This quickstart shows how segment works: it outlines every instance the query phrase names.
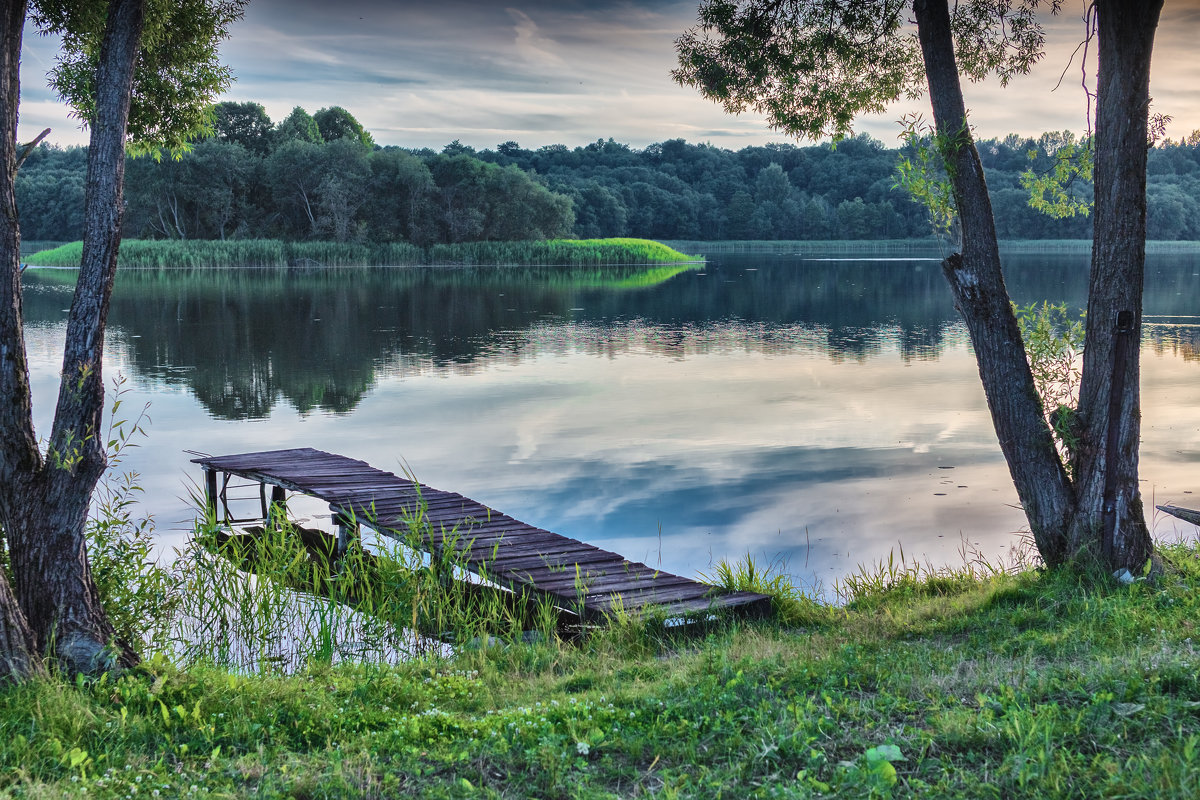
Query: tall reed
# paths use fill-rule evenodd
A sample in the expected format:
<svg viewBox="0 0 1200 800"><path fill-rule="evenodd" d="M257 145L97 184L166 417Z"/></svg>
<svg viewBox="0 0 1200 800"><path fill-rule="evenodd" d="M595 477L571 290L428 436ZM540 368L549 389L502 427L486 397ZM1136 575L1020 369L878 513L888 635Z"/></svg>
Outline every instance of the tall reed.
<svg viewBox="0 0 1200 800"><path fill-rule="evenodd" d="M286 520L286 508L274 508L271 523L257 529L254 536L230 536L209 508L199 520L193 538L176 554L177 602L172 628L171 656L184 664L210 662L245 671L293 671L311 663L331 663L346 660L381 663L450 656L453 647L522 637L532 630L545 637L556 637L562 617L549 603L469 580L465 566L470 541L456 529L445 530L429 522L422 502L399 529L387 529L392 545L375 538L370 549L357 537L343 555L335 552L332 537L311 542L311 535ZM369 514L359 522L367 526L376 524Z"/></svg>
<svg viewBox="0 0 1200 800"><path fill-rule="evenodd" d="M403 242L367 244L316 241L304 242L287 242L276 240L125 240L121 246L118 263L121 268L153 269L242 268L445 265L623 265L677 263L699 260L652 241L637 239L601 239L500 242L468 242L423 248ZM27 255L26 262L33 266L78 267L82 254L82 243L74 242Z"/></svg>

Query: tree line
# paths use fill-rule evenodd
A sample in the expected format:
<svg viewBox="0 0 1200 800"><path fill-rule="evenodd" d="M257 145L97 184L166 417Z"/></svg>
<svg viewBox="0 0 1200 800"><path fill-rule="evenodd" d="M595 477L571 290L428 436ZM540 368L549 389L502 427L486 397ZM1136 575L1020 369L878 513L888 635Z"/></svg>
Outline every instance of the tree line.
<svg viewBox="0 0 1200 800"><path fill-rule="evenodd" d="M908 147L889 148L866 134L823 145L770 144L733 150L675 139L637 149L607 138L574 148L555 144L531 150L511 141L479 151L455 141L438 150L378 146L349 111L335 106L310 114L300 107L276 124L258 103L218 103L214 136L197 143L180 159L129 158L127 170L125 234L130 237L192 239L264 238L428 244L550 238L573 235L582 238L629 236L658 239L876 239L925 237L931 232L925 210L895 187L897 159L910 154ZM1032 209L1020 176L1030 169L1039 174L1053 170L1056 154L1073 141L1068 133L1047 133L1036 139L1012 135L977 143L1002 239L1090 238L1090 216L1057 219ZM17 177L17 195L26 240L78 240L82 226L86 149L42 146L31 153ZM1150 239L1200 239L1200 134L1182 141L1164 141L1149 152L1148 229ZM1078 180L1070 192L1090 199L1091 182Z"/></svg>

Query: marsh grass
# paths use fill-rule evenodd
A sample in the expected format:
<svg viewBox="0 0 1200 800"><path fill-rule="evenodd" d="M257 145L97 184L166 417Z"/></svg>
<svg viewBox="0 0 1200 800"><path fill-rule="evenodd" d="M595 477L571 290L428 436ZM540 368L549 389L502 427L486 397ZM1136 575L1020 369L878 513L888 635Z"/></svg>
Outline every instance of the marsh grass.
<svg viewBox="0 0 1200 800"><path fill-rule="evenodd" d="M368 266L459 265L632 265L674 263L703 260L678 252L653 240L619 239L494 242L471 242L422 248L406 243L363 244L327 242L286 242L279 240L123 240L117 266L129 269L272 268ZM30 253L25 261L33 266L78 267L82 256L82 242L72 242L50 249Z"/></svg>

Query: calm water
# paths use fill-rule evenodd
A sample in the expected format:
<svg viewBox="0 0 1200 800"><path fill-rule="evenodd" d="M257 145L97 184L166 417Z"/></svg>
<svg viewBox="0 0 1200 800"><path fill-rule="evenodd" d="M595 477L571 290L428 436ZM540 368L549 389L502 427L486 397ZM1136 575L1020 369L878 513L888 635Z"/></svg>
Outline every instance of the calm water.
<svg viewBox="0 0 1200 800"><path fill-rule="evenodd" d="M112 304L106 374L128 377L125 412L150 402L149 436L123 466L138 470L164 546L179 545L189 524L188 485L200 477L185 449L215 454L298 446L332 450L392 470L408 469L428 485L458 491L527 521L689 576L742 553L780 562L801 581L829 587L837 577L902 547L907 556L956 565L964 541L992 558L1004 557L1024 523L989 421L970 349L935 260L806 260L793 256L723 256L697 269L602 273L586 269L411 269L296 272L121 273ZM1200 484L1200 264L1194 256L1157 256L1150 259L1147 282L1142 471L1147 499L1187 503ZM27 272L25 303L39 430L48 429L73 272ZM1007 259L1010 288L1019 303L1048 299L1083 305L1086 289L1086 256L1022 257ZM1175 536L1175 521L1155 516L1156 534Z"/></svg>

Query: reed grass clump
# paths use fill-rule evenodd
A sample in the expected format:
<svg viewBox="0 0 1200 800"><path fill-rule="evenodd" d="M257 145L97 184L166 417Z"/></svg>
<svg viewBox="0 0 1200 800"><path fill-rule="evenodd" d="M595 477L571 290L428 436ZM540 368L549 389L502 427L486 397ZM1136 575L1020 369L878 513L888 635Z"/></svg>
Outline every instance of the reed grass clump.
<svg viewBox="0 0 1200 800"><path fill-rule="evenodd" d="M403 242L389 243L286 242L278 240L123 240L118 257L119 268L134 269L266 268L441 265L631 265L676 263L700 260L653 241L638 239L620 239L495 242L472 242L439 245L423 248ZM29 254L25 260L30 266L78 267L82 256L82 242L74 242Z"/></svg>
<svg viewBox="0 0 1200 800"><path fill-rule="evenodd" d="M468 552L455 530L441 530L427 520L422 507L399 529L387 530L398 542L375 541L375 553L356 536L344 553L337 551L335 537L288 522L285 508L274 508L270 522L238 535L229 534L208 508L190 542L176 556L179 593L171 653L180 664L212 663L244 671L295 671L307 665L346 662L389 664L450 656L454 647L527 639L531 635L556 640L563 621L562 612L545 602L471 580L463 566ZM432 557L422 553L432 543ZM375 524L369 517L358 522Z"/></svg>

